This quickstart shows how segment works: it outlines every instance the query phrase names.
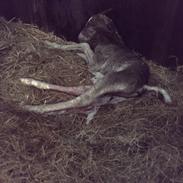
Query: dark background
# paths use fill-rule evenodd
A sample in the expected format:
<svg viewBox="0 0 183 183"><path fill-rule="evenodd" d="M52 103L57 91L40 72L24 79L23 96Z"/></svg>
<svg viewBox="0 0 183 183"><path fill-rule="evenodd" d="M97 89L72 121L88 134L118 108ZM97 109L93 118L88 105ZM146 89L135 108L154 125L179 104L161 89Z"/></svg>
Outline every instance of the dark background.
<svg viewBox="0 0 183 183"><path fill-rule="evenodd" d="M63 35L69 40L76 40L79 32L82 28L89 17L96 13L103 11L109 8L113 10L108 14L113 20L117 27L119 32L123 37L128 47L129 47L141 53L149 59L153 59L160 64L172 67L176 66L177 64L183 64L183 9L183 0L51 0L0 0L0 16L2 16L9 20L15 17L15 20L19 19L27 23L32 23L37 25L44 30L54 32L58 35ZM175 55L178 59L178 60L170 56Z"/></svg>

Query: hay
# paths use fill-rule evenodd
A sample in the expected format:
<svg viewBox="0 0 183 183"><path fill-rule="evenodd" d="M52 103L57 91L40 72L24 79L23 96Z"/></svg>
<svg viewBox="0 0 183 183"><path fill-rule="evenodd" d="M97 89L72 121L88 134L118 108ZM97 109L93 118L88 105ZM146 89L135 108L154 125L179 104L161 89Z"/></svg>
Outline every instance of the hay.
<svg viewBox="0 0 183 183"><path fill-rule="evenodd" d="M21 77L28 77L66 86L89 84L91 77L83 60L78 57L74 52L64 52L60 50L50 50L43 45L42 41L47 40L54 41L58 43L66 42L65 40L57 37L50 33L46 33L31 25L10 22L0 19L0 26L0 136L0 182L12 183L29 182L42 182L47 183L58 182L67 183L76 182L80 183L103 182L111 183L128 182L183 182L183 126L182 122L183 118L183 74L181 67L177 68L179 72L175 72L154 64L148 61L152 74L150 81L151 84L161 86L166 88L176 102L174 106L166 106L152 94L146 94L140 98L131 100L114 106L112 105L103 106L95 118L90 125L85 125L85 116L81 114L68 114L53 116L46 116L27 113L18 113L12 109L7 109L5 104L17 104L21 102L32 104L47 103L66 100L71 98L71 96L61 93L53 91L43 91L30 87L22 86L18 79Z"/></svg>

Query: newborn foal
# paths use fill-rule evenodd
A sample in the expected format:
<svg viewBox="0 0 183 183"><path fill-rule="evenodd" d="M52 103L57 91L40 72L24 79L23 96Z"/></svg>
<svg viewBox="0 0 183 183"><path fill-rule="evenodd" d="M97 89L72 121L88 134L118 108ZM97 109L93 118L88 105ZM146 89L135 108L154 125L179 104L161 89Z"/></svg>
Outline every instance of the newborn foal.
<svg viewBox="0 0 183 183"><path fill-rule="evenodd" d="M73 43L66 45L60 45L56 43L48 42L44 42L48 47L56 49L68 50L76 50L80 51L79 55L85 60L88 65L89 70L94 76L92 79L93 85L89 86L67 87L54 85L28 78L21 78L22 84L33 86L42 89L51 89L76 95L77 97L71 100L54 104L34 105L26 105L22 106L25 110L39 113L43 113L85 107L93 105L94 109L92 113L88 116L87 122L89 122L97 111L100 106L109 103L117 103L132 97L136 97L145 90L159 92L163 97L165 103L171 103L171 99L167 92L164 89L147 85L149 77L149 69L147 64L135 54L127 48L118 33L111 19L102 14L97 14L89 19L85 26L79 35L79 43Z"/></svg>

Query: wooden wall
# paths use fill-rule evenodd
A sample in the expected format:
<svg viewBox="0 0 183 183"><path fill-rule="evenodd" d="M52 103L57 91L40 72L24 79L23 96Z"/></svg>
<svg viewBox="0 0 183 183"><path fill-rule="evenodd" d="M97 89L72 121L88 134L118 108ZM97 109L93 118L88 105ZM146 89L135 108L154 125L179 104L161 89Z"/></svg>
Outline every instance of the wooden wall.
<svg viewBox="0 0 183 183"><path fill-rule="evenodd" d="M167 59L171 55L176 55L179 59L179 63L183 63L183 56L182 52L183 48L183 1L179 0L112 0L52 0L54 1L46 0L7 0L5 1L0 1L0 15L10 19L13 17L19 18L24 22L37 24L38 25L45 30L53 31L58 35L63 35L70 40L76 40L78 34L81 29L89 17L94 14L109 8L114 9L109 14L115 23L120 33L124 38L126 43L129 47L138 51L147 57L156 59L160 64L167 65L175 65L175 59Z"/></svg>

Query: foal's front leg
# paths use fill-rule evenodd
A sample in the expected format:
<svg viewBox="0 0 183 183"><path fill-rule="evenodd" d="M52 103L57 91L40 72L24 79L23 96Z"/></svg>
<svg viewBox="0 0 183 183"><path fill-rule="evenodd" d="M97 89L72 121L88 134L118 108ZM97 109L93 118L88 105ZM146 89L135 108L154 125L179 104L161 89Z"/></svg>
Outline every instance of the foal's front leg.
<svg viewBox="0 0 183 183"><path fill-rule="evenodd" d="M49 47L52 48L59 49L67 51L80 51L84 53L84 57L83 54L77 54L86 60L87 62L87 64L91 65L95 63L95 58L96 60L95 56L94 52L93 52L88 43L73 43L73 42L69 44L61 45L57 43L46 41L45 40L45 44Z"/></svg>

